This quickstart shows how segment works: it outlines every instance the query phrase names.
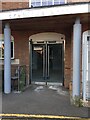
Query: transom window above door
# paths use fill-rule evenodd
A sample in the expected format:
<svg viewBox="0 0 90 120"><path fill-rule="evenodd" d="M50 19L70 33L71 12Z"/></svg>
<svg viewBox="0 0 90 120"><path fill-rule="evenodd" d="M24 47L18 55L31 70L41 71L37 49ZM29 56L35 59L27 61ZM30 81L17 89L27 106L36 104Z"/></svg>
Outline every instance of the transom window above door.
<svg viewBox="0 0 90 120"><path fill-rule="evenodd" d="M54 5L65 4L66 2L66 0L31 0L31 7L33 7L46 6Z"/></svg>

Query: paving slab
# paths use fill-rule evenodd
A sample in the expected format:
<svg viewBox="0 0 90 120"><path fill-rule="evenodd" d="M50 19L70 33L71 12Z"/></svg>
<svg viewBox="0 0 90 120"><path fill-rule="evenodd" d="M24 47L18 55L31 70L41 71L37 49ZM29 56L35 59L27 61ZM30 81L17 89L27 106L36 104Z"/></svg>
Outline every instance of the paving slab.
<svg viewBox="0 0 90 120"><path fill-rule="evenodd" d="M26 114L43 115L58 115L78 117L83 117L87 118L88 116L89 109L85 107L76 107L72 105L71 106L70 100L70 96L68 90L60 86L56 85L55 86L51 85L45 86L47 85L31 85L24 91L20 93L15 93L13 92L7 95L8 94L3 94L2 97L2 113L6 113L13 114L11 113L20 114Z"/></svg>

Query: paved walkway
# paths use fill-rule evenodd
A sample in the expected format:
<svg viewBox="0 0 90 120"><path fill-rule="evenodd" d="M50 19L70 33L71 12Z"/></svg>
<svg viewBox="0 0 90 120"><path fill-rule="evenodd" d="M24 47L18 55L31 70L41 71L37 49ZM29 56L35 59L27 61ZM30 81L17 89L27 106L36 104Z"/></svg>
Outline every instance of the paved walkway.
<svg viewBox="0 0 90 120"><path fill-rule="evenodd" d="M14 113L31 114L35 114L40 115L38 114L49 115L58 115L71 116L84 117L88 117L88 108L80 107L76 107L71 105L70 102L70 98L69 94L67 90L59 86L50 86L36 85L32 85L23 92L18 94L19 93L13 93L6 95L7 94L3 94L2 99L2 109L3 113Z"/></svg>

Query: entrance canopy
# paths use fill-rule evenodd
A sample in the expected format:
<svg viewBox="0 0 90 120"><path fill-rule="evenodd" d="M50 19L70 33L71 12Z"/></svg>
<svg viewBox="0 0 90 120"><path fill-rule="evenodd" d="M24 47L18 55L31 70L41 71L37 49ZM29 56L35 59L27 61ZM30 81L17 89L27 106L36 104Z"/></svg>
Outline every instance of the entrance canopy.
<svg viewBox="0 0 90 120"><path fill-rule="evenodd" d="M78 17L80 18L80 22L83 23L87 22L88 25L89 9L88 11L89 5L89 3L87 2L85 3L76 3L60 5L44 7L31 8L11 10L0 12L0 20L2 20L4 24L5 23L7 22L11 24L10 25L11 30L27 30L34 31L36 34L36 31L41 32L48 32L50 31L57 32L58 29L60 34L61 33L64 34L66 29L68 30L69 28L69 31L71 26L71 29L74 23L75 23L75 19ZM3 26L2 26L3 28L5 27Z"/></svg>
<svg viewBox="0 0 90 120"><path fill-rule="evenodd" d="M88 10L89 4L87 3L83 4L75 4L67 5L69 4L58 6L46 7L38 8L40 7L36 8L32 8L19 10L7 11L1 12L0 15L1 16L0 19L1 20L15 19L26 18L39 17L54 16L58 15L62 15L77 14L86 13L90 12Z"/></svg>

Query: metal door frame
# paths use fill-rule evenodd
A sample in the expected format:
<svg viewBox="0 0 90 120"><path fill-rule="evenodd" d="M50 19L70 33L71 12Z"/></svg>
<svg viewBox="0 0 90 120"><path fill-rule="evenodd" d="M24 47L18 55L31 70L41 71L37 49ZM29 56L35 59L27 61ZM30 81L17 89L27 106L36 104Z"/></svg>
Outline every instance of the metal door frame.
<svg viewBox="0 0 90 120"><path fill-rule="evenodd" d="M33 46L32 48L33 44L39 45L37 44L45 45L46 49L46 53L45 51L46 56L46 60L44 58L44 54L43 57L43 76L44 78L44 74L48 79L49 76L49 45L53 44L51 45L56 44L62 44L62 48L63 50L62 51L63 55L62 60L63 58L62 63L63 77L63 86L64 84L64 66L65 56L64 58L65 50L65 40L57 42L58 41L32 41L32 38L29 42L29 51L30 59L29 62L30 66L29 70L30 68L29 73L30 77L29 84L31 84L32 78L32 52ZM45 61L46 63L46 65L45 65ZM48 67L45 68L45 67L46 66ZM47 75L45 75L46 72ZM45 82L47 82L46 80ZM48 53L47 54L47 52L48 52ZM47 57L47 55L48 55L48 56ZM48 64L48 65L47 65L47 64Z"/></svg>

